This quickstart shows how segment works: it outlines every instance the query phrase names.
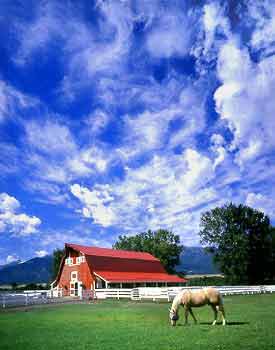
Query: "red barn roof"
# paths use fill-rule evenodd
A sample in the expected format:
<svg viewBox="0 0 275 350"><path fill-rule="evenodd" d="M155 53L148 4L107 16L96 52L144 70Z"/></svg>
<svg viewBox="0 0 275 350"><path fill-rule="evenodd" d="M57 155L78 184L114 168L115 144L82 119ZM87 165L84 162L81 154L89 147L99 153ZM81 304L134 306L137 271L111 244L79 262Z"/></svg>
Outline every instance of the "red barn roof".
<svg viewBox="0 0 275 350"><path fill-rule="evenodd" d="M97 256L106 257L121 258L125 259L124 258L141 260L156 261L160 261L152 255L148 253L144 252L129 251L123 250L117 250L108 248L90 247L80 245L65 243L65 246L69 247L77 251L79 251L86 255Z"/></svg>
<svg viewBox="0 0 275 350"><path fill-rule="evenodd" d="M175 275L171 275L167 274L161 263L157 258L150 254L145 252L140 252L110 249L108 248L90 247L79 245L66 243L65 247L82 253L85 255L87 263L91 272L108 282L185 282L186 280Z"/></svg>

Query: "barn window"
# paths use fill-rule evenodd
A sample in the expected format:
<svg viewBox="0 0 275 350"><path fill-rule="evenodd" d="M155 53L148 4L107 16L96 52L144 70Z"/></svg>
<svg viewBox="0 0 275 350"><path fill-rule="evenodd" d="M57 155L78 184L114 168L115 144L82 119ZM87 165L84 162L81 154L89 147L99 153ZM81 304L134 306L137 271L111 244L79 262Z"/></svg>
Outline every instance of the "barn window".
<svg viewBox="0 0 275 350"><path fill-rule="evenodd" d="M77 271L73 271L72 273L71 271L71 280L77 280Z"/></svg>
<svg viewBox="0 0 275 350"><path fill-rule="evenodd" d="M73 263L73 259L72 258L69 258L65 259L65 264L68 265L72 265Z"/></svg>
<svg viewBox="0 0 275 350"><path fill-rule="evenodd" d="M85 262L85 257L84 256L80 256L76 258L76 263L79 264L83 262Z"/></svg>

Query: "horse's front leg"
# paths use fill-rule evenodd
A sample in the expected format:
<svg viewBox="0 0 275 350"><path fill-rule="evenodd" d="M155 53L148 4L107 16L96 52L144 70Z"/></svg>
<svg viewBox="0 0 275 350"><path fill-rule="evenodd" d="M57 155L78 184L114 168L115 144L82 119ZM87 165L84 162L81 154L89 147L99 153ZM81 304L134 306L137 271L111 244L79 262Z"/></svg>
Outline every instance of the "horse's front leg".
<svg viewBox="0 0 275 350"><path fill-rule="evenodd" d="M212 324L213 325L215 325L217 321L217 317L218 313L215 305L211 305L212 308L214 313L214 320Z"/></svg>
<svg viewBox="0 0 275 350"><path fill-rule="evenodd" d="M188 319L189 309L186 305L184 309L185 313L185 325L189 324L188 323Z"/></svg>
<svg viewBox="0 0 275 350"><path fill-rule="evenodd" d="M193 319L195 324L197 324L197 320L191 308L190 306L189 311Z"/></svg>

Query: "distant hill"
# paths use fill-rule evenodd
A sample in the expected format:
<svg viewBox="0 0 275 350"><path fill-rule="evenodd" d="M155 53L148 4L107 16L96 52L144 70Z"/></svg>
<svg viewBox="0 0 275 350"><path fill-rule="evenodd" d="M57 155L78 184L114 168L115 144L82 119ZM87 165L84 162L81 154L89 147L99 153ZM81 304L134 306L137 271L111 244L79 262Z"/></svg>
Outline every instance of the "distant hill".
<svg viewBox="0 0 275 350"><path fill-rule="evenodd" d="M46 256L41 258L36 257L23 263L11 264L6 265L0 268L0 284L23 283L21 284L28 283L48 283L51 279L52 264L53 258L52 256Z"/></svg>
<svg viewBox="0 0 275 350"><path fill-rule="evenodd" d="M184 251L181 256L181 263L177 267L177 271L183 271L187 274L215 274L219 273L218 268L214 265L212 256L210 253L206 253L202 247L186 247Z"/></svg>
<svg viewBox="0 0 275 350"><path fill-rule="evenodd" d="M14 266L21 263L21 260L17 260L15 261L14 261L10 263L4 265L0 265L0 270L1 270L7 267Z"/></svg>

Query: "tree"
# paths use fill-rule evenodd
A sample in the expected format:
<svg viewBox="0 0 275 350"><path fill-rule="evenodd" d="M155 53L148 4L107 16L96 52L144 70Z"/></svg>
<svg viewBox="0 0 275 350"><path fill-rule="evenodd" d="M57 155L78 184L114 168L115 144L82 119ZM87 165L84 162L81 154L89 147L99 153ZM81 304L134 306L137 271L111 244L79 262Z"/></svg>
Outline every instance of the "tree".
<svg viewBox="0 0 275 350"><path fill-rule="evenodd" d="M268 216L261 212L247 206L237 205L230 203L222 207L218 207L204 213L201 217L201 229L200 231L201 243L206 246L207 250L214 254L214 260L224 274L227 282L234 284L257 284L262 283L271 278L272 274L272 230Z"/></svg>
<svg viewBox="0 0 275 350"><path fill-rule="evenodd" d="M62 258L65 254L65 250L63 249L55 249L53 253L53 280L55 279L58 273L60 265Z"/></svg>
<svg viewBox="0 0 275 350"><path fill-rule="evenodd" d="M171 273L175 271L175 266L179 264L180 260L180 255L183 250L183 246L180 244L180 240L179 236L174 234L171 231L160 229L156 231L150 231L145 232L141 233L134 236L129 236L123 235L119 236L118 240L113 246L114 249L120 249L125 250L146 252L150 253L159 259L167 272Z"/></svg>

